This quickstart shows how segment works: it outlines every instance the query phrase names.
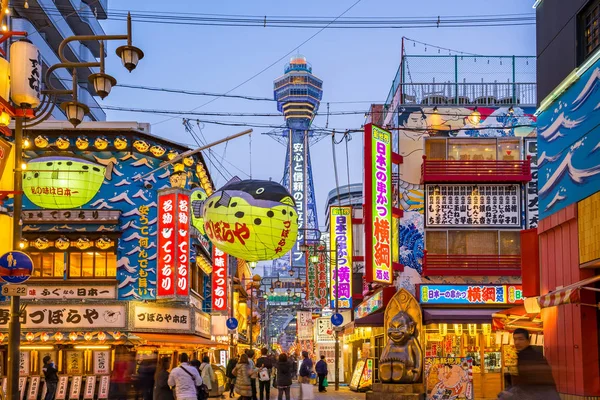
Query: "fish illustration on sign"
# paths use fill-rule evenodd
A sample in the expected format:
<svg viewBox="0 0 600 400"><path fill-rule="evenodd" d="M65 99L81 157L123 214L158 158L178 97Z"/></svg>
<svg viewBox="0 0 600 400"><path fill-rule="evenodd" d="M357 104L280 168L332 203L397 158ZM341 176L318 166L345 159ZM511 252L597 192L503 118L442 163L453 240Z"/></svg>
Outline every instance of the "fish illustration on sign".
<svg viewBox="0 0 600 400"><path fill-rule="evenodd" d="M237 176L205 200L202 212L206 234L215 246L226 253L248 261L271 260L285 255L293 246L296 241L298 230L298 216L292 196L282 185L271 181L253 180L241 180Z"/></svg>

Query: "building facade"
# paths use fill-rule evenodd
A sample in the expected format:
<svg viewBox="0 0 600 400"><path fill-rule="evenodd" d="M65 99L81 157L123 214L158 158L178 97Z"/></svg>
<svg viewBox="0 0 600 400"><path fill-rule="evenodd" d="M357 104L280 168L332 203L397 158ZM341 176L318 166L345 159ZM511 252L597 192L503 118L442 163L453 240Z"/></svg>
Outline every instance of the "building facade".
<svg viewBox="0 0 600 400"><path fill-rule="evenodd" d="M546 356L552 368L559 392L567 399L596 399L600 397L600 378L598 325L600 321L598 307L600 296L594 289L599 289L600 247L600 218L597 212L600 199L600 158L597 153L600 146L600 138L597 85L600 74L599 19L600 1L581 0L566 2L545 0L536 2L538 75L539 123L538 150L540 222L538 229L539 241L541 297L539 301L544 325Z"/></svg>
<svg viewBox="0 0 600 400"><path fill-rule="evenodd" d="M104 35L105 33L99 21L107 19L108 7L108 0L75 0L32 0L27 2L19 1L12 2L12 12L9 21L9 30L14 31L23 31L28 33L27 37L40 51L45 70L50 66L60 63L58 52L60 44L65 38L76 35ZM98 103L98 97L93 87L88 81L88 76L99 71L93 68L80 68L78 72L79 83L78 88L78 100L89 107L90 111L85 119L95 121L106 121L106 115ZM65 48L65 55L71 62L95 62L100 56L100 41L91 41L79 42L75 41L68 44ZM52 85L59 90L71 90L71 74L65 69L57 69L51 76ZM54 118L63 120L67 118L61 108L55 107L53 113Z"/></svg>
<svg viewBox="0 0 600 400"><path fill-rule="evenodd" d="M197 192L213 193L212 183L202 156L198 154L178 159L174 157L191 149L150 134L148 124L93 122L82 123L76 130L67 122L45 122L27 133L23 157L27 165L23 178L22 239L18 246L33 259L34 272L22 301L28 306L22 325L21 348L21 374L28 391L39 382L41 360L47 353L58 363L62 388L90 390L99 398L107 398L106 389L112 366L119 362L138 364L154 363L160 357L170 357L174 366L178 352L185 351L197 357L208 353L216 364L227 359L223 355L230 343L225 323L228 314L239 316L237 298L227 296L217 302L218 292L213 292L213 268L237 268L236 260L217 252L203 233L198 218ZM7 298L0 306L0 368L5 376L8 313ZM171 242L173 229L167 225L177 220L177 242ZM175 251L179 262L176 269L170 267ZM2 174L12 177L12 169L8 165ZM213 263L217 256L225 259L223 263ZM168 160L175 160L172 165L160 166ZM225 293L229 293L228 283L223 283ZM224 271L224 276L233 276L232 271Z"/></svg>

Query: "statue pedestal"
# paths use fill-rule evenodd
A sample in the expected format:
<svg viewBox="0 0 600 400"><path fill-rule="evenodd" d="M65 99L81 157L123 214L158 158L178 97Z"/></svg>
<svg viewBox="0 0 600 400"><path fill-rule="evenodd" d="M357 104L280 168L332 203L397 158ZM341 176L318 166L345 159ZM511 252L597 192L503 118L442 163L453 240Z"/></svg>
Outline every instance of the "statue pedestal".
<svg viewBox="0 0 600 400"><path fill-rule="evenodd" d="M423 384L398 384L378 383L374 383L372 391L366 393L366 400L420 400L424 398L424 394L425 392Z"/></svg>

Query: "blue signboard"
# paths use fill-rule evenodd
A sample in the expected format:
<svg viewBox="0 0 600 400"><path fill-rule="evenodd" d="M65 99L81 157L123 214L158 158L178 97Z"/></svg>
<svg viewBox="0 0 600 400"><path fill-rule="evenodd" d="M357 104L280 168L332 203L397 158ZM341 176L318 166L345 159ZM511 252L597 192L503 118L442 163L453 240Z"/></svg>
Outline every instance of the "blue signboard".
<svg viewBox="0 0 600 400"><path fill-rule="evenodd" d="M226 321L226 325L228 329L233 330L237 328L238 326L238 320L235 318L228 318Z"/></svg>
<svg viewBox="0 0 600 400"><path fill-rule="evenodd" d="M538 116L538 165L539 171L538 186L540 220L597 192L600 186L600 114L597 110L600 97L597 90L600 86L600 60L587 71L567 90L545 110Z"/></svg>
<svg viewBox="0 0 600 400"><path fill-rule="evenodd" d="M344 320L342 314L338 313L336 313L331 316L331 321L333 325L337 327L342 325Z"/></svg>
<svg viewBox="0 0 600 400"><path fill-rule="evenodd" d="M33 271L33 261L27 254L17 251L11 251L0 257L0 278L6 282L12 284L19 284L23 283L29 279Z"/></svg>
<svg viewBox="0 0 600 400"><path fill-rule="evenodd" d="M498 304L514 304L523 302L523 298L521 285L435 285L421 285L418 293L420 304L445 305L475 305Z"/></svg>

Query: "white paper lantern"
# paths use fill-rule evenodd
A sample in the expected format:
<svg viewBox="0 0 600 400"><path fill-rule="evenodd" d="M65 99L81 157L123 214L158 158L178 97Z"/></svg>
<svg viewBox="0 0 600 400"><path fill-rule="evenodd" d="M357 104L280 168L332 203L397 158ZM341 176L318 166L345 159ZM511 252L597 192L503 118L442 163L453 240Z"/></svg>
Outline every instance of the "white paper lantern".
<svg viewBox="0 0 600 400"><path fill-rule="evenodd" d="M9 100L10 90L10 63L5 59L0 57L0 97L7 101Z"/></svg>
<svg viewBox="0 0 600 400"><path fill-rule="evenodd" d="M12 101L18 106L23 107L37 107L40 103L40 95L42 80L42 61L40 52L32 43L26 40L21 40L13 43L10 47L10 72L11 80L10 84Z"/></svg>

